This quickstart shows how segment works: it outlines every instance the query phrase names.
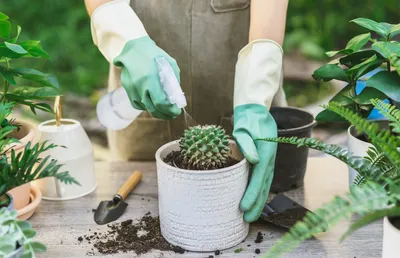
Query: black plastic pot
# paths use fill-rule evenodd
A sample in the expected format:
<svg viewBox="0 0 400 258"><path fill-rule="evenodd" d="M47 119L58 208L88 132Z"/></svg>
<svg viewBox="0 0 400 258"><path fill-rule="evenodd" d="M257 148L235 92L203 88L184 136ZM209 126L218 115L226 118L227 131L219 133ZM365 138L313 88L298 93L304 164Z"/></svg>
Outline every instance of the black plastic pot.
<svg viewBox="0 0 400 258"><path fill-rule="evenodd" d="M274 178L271 187L271 191L275 193L283 192L289 190L298 188L303 186L304 176L306 171L308 154L308 147L302 147L299 148L294 145L286 144L278 144L277 154L275 164ZM312 129L316 124L313 115L308 112L298 108L290 107L273 107L270 111L276 122L278 127L278 137L290 137L295 136L301 138L310 137Z"/></svg>

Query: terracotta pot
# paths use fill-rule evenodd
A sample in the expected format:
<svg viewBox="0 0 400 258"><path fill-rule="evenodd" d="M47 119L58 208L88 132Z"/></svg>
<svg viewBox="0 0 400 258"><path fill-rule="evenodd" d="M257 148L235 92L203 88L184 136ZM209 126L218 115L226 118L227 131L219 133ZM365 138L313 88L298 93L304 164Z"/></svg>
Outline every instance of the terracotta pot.
<svg viewBox="0 0 400 258"><path fill-rule="evenodd" d="M5 149L10 149L6 154L9 158L11 154L11 150L10 148L12 148L16 153L17 154L23 151L28 142L34 142L35 136L35 127L31 124L26 122L20 121L16 121L16 123L21 125L19 131L12 132L10 136L19 140L19 142L17 143L9 144L11 145L5 147Z"/></svg>
<svg viewBox="0 0 400 258"><path fill-rule="evenodd" d="M244 221L243 214L239 209L239 204L246 189L249 172L249 166L234 142L230 144L231 155L241 161L233 166L220 169L199 171L182 169L168 165L163 160L170 152L179 150L178 140L166 144L157 151L156 156L158 182L160 226L163 237L170 243L191 251L213 251L226 249L241 243L247 236L249 229L249 224Z"/></svg>
<svg viewBox="0 0 400 258"><path fill-rule="evenodd" d="M22 185L11 190L8 193L13 197L14 201L14 208L17 210L23 208L29 204L30 200L30 190L31 186L30 183L25 183L27 184Z"/></svg>
<svg viewBox="0 0 400 258"><path fill-rule="evenodd" d="M26 122L20 121L16 121L16 123L21 125L20 130L12 133L11 136L19 140L19 142L11 144L5 148L7 149L12 148L17 154L23 151L28 142L33 142L35 137L35 127L31 124ZM28 205L30 200L30 182L21 186L17 187L13 189L8 192L13 196L14 202L14 209L18 210ZM11 149L5 154L9 157L11 156Z"/></svg>
<svg viewBox="0 0 400 258"><path fill-rule="evenodd" d="M39 188L36 187L32 185L30 189L30 193L29 204L25 206L20 209L16 209L18 213L17 218L20 220L26 220L30 218L34 213L36 209L40 203L42 199L42 195L39 189Z"/></svg>

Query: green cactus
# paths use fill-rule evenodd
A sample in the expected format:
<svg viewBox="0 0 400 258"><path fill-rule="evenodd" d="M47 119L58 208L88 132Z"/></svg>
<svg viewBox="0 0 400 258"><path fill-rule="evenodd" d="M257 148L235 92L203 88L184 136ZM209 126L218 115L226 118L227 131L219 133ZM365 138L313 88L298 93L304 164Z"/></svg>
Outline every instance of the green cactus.
<svg viewBox="0 0 400 258"><path fill-rule="evenodd" d="M183 161L189 169L206 170L216 169L224 167L228 160L229 148L229 136L225 134L225 131L222 127L213 125L207 125L203 126L195 126L185 130L184 134L179 143L181 149L181 153L183 157Z"/></svg>

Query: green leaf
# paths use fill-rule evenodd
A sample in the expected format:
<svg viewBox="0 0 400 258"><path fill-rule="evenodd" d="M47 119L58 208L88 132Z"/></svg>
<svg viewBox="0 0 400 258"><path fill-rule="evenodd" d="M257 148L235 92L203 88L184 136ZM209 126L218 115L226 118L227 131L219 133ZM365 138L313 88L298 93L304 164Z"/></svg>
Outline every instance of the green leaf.
<svg viewBox="0 0 400 258"><path fill-rule="evenodd" d="M398 25L394 25L391 29L390 31L390 35L389 39L391 39L396 36L400 34L400 24L396 24Z"/></svg>
<svg viewBox="0 0 400 258"><path fill-rule="evenodd" d="M17 221L17 225L23 230L26 229L30 229L31 227L31 223L27 221Z"/></svg>
<svg viewBox="0 0 400 258"><path fill-rule="evenodd" d="M15 78L14 80L14 75L12 71L12 70L9 69L5 67L0 66L0 75L1 75L11 84L15 85L16 83Z"/></svg>
<svg viewBox="0 0 400 258"><path fill-rule="evenodd" d="M387 99L387 96L379 90L374 88L369 87L365 87L362 92L354 98L354 100L357 104L362 105L367 105L371 104L371 99L378 99L382 100Z"/></svg>
<svg viewBox="0 0 400 258"><path fill-rule="evenodd" d="M339 103L339 104L344 106L348 105L352 105L354 103L352 94L353 88L353 86L349 84L348 84L335 95L330 101L330 102L334 102Z"/></svg>
<svg viewBox="0 0 400 258"><path fill-rule="evenodd" d="M361 50L363 51L358 51L354 53L350 54L339 59L340 63L348 67L352 67L365 61L373 56L378 54L376 51L372 50Z"/></svg>
<svg viewBox="0 0 400 258"><path fill-rule="evenodd" d="M377 73L367 80L366 85L369 87L371 87L379 90L385 94L390 98L398 102L400 102L400 78L396 72L380 71L382 72Z"/></svg>
<svg viewBox="0 0 400 258"><path fill-rule="evenodd" d="M344 118L332 111L328 110L325 109L318 114L315 119L318 123L333 122L348 122Z"/></svg>
<svg viewBox="0 0 400 258"><path fill-rule="evenodd" d="M385 58L388 58L394 55L396 56L400 56L400 42L383 42L379 41L381 42L377 42L372 45L372 49L376 51Z"/></svg>
<svg viewBox="0 0 400 258"><path fill-rule="evenodd" d="M27 86L19 86L10 91L11 93L20 97L27 100L42 99L55 97L60 95L60 91L54 88L50 87L39 87L39 88Z"/></svg>
<svg viewBox="0 0 400 258"><path fill-rule="evenodd" d="M359 50L363 47L364 47L367 42L368 42L371 37L371 34L369 33L365 33L367 34L362 34L354 37L347 43L346 48L346 49L350 49L354 51L354 52Z"/></svg>
<svg viewBox="0 0 400 258"><path fill-rule="evenodd" d="M30 245L36 253L37 252L45 252L47 251L47 247L42 243L38 242L31 242Z"/></svg>
<svg viewBox="0 0 400 258"><path fill-rule="evenodd" d="M5 46L9 49L18 54L22 54L20 55L26 54L28 53L24 48L19 45L11 43L5 42L4 41Z"/></svg>
<svg viewBox="0 0 400 258"><path fill-rule="evenodd" d="M373 55L373 56L361 63L352 67L348 70L348 72L354 80L356 80L365 74L379 67L385 60L383 59L378 58L376 55Z"/></svg>
<svg viewBox="0 0 400 258"><path fill-rule="evenodd" d="M386 38L389 33L390 30L384 24L376 22L372 20L365 18L358 18L350 21L353 22L361 26L377 33L381 36Z"/></svg>
<svg viewBox="0 0 400 258"><path fill-rule="evenodd" d="M15 52L8 48L5 44L5 42L1 42L0 45L0 57L5 57L13 59L16 59L21 57L25 55L22 54L19 54Z"/></svg>
<svg viewBox="0 0 400 258"><path fill-rule="evenodd" d="M342 241L348 236L357 230L377 220L387 216L389 217L396 216L400 216L400 207L394 207L386 209L378 210L373 211L362 217L350 226L346 232L341 236L340 241Z"/></svg>
<svg viewBox="0 0 400 258"><path fill-rule="evenodd" d="M349 78L345 71L340 67L338 65L330 64L325 64L314 72L312 76L316 80L331 81L329 80L335 79L343 81L349 82Z"/></svg>
<svg viewBox="0 0 400 258"><path fill-rule="evenodd" d="M7 242L5 242L1 241L0 244L0 252L6 254L8 254L14 251L16 247L15 244Z"/></svg>
<svg viewBox="0 0 400 258"><path fill-rule="evenodd" d="M22 232L26 238L30 239L35 237L36 235L36 231L32 229L25 229L23 230L22 231Z"/></svg>
<svg viewBox="0 0 400 258"><path fill-rule="evenodd" d="M5 14L1 12L0 13L0 21L7 20L10 18Z"/></svg>
<svg viewBox="0 0 400 258"><path fill-rule="evenodd" d="M345 55L349 54L353 52L353 50L349 49L341 49L343 50L335 51L329 51L325 53L328 57L332 57L339 54L345 54Z"/></svg>
<svg viewBox="0 0 400 258"><path fill-rule="evenodd" d="M12 70L16 73L22 78L36 82L47 86L56 88L56 89L60 88L57 80L55 76L43 73L37 70L28 68L20 68Z"/></svg>
<svg viewBox="0 0 400 258"><path fill-rule="evenodd" d="M8 38L10 35L11 29L11 25L9 21L7 20L0 20L0 37L3 38Z"/></svg>
<svg viewBox="0 0 400 258"><path fill-rule="evenodd" d="M18 44L23 47L32 57L39 57L50 58L50 57L47 52L46 52L41 48L40 41L36 41L31 40L27 41L23 41Z"/></svg>

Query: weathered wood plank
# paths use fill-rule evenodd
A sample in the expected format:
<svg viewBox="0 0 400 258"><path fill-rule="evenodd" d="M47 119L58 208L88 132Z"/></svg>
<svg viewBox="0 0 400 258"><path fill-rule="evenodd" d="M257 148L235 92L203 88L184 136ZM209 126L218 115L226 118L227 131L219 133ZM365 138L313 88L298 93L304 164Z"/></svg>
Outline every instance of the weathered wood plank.
<svg viewBox="0 0 400 258"><path fill-rule="evenodd" d="M45 242L48 246L48 252L40 255L38 257L58 258L75 257L86 257L92 246L88 244L79 244L77 240L78 237L97 230L106 230L105 226L98 226L93 220L92 209L95 209L101 200L110 199L118 188L134 169L141 170L144 174L143 180L128 199L129 207L120 220L140 218L149 211L153 214L158 214L157 186L155 164L151 162L137 162L135 163L98 163L96 167L98 183L98 189L91 195L75 200L60 202L43 201L36 213L30 220L38 232L38 239ZM382 222L377 222L357 232L340 245L338 241L339 235L349 224L341 223L334 231L320 235L316 238L305 242L294 252L284 257L311 257L338 257L342 258L365 257L372 258L381 256ZM330 199L336 194L344 193L347 189L347 167L333 158L310 158L304 188L290 191L285 194L310 209L314 209ZM263 222L252 223L250 234L245 242L234 248L223 251L218 257L261 257L253 252L258 247L264 254L278 238L284 234L283 230ZM139 257L208 257L211 253L187 253L183 255L156 251ZM259 230L266 234L262 243L258 244L253 243ZM108 257L136 257L134 253L113 255ZM234 250L240 247L244 249L241 253L235 255Z"/></svg>

